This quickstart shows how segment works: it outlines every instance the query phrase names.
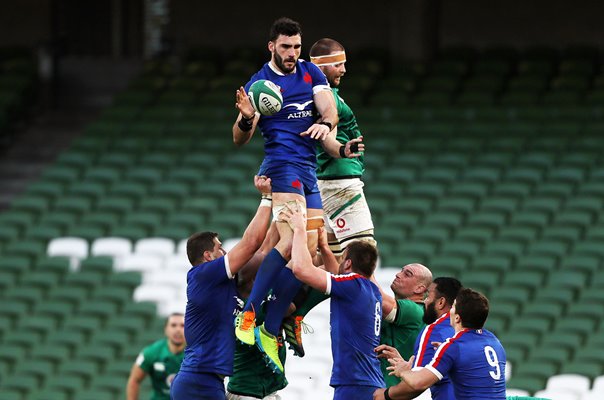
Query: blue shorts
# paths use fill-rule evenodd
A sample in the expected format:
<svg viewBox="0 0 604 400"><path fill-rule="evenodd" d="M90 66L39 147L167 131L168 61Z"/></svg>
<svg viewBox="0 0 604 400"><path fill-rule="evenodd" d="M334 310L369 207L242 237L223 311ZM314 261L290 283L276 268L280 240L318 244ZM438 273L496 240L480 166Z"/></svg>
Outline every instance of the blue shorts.
<svg viewBox="0 0 604 400"><path fill-rule="evenodd" d="M353 385L339 385L334 388L334 400L373 400L373 393L380 388L375 386Z"/></svg>
<svg viewBox="0 0 604 400"><path fill-rule="evenodd" d="M209 373L196 373L179 371L175 377L171 385L170 400L189 400L193 399L200 400L224 400L226 396L224 386L224 380L215 374Z"/></svg>
<svg viewBox="0 0 604 400"><path fill-rule="evenodd" d="M322 209L322 204L315 171L315 167L310 167L293 164L262 163L258 174L267 176L271 179L272 193L295 193L305 197L307 209Z"/></svg>

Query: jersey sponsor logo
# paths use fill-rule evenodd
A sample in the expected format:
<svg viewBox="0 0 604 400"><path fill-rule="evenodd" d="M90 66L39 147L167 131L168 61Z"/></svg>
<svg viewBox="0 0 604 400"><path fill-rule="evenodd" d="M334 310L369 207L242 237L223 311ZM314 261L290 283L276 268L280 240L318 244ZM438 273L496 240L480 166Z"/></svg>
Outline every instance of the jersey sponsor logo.
<svg viewBox="0 0 604 400"><path fill-rule="evenodd" d="M302 118L313 117L313 111L311 110L307 110L305 111L297 112L288 114L287 119L298 119Z"/></svg>
<svg viewBox="0 0 604 400"><path fill-rule="evenodd" d="M284 109L288 107L294 107L296 110L301 111L305 110L308 105L313 103L313 100L310 100L304 103L292 103L288 104L283 107Z"/></svg>
<svg viewBox="0 0 604 400"><path fill-rule="evenodd" d="M312 79L311 75L307 72L305 72L303 79L305 83L310 84L312 84Z"/></svg>
<svg viewBox="0 0 604 400"><path fill-rule="evenodd" d="M300 190L302 186L300 181L298 180L300 179L297 179L291 182L291 186L296 189Z"/></svg>

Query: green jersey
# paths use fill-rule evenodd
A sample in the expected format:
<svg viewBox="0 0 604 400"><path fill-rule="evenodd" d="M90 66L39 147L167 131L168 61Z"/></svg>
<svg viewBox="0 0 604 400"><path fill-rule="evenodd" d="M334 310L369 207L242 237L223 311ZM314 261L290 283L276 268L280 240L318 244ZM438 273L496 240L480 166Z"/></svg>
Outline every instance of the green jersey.
<svg viewBox="0 0 604 400"><path fill-rule="evenodd" d="M355 178L361 177L364 171L364 155L357 158L353 158L335 159L325 152L319 143L317 154L317 167L316 174L318 179L332 179ZM337 127L337 134L336 139L343 144L353 139L358 138L361 134L356 118L351 109L338 94L338 88L332 88L336 103L339 120Z"/></svg>
<svg viewBox="0 0 604 400"><path fill-rule="evenodd" d="M397 310L395 320L391 323L383 320L381 331L381 336L380 343L388 345L396 348L404 359L407 360L414 354L414 345L417 337L425 326L423 321L424 309L424 305L407 299L399 299L397 302ZM390 365L387 359L380 359L383 376L387 387L393 386L400 382L399 378L392 376L386 368Z"/></svg>
<svg viewBox="0 0 604 400"><path fill-rule="evenodd" d="M176 374L179 370L184 356L184 351L176 354L174 354L169 350L167 337L159 340L144 348L137 358L136 363L142 370L150 376L153 390L152 400L170 400L170 386Z"/></svg>
<svg viewBox="0 0 604 400"><path fill-rule="evenodd" d="M278 374L273 372L267 365L262 352L255 346L251 346L244 344L237 340L236 343L234 359L234 372L228 381L227 389L230 393L259 398L263 398L268 395L286 387L288 382L284 374ZM286 349L281 336L279 338L279 357L283 365L285 365L286 355ZM264 316L262 310L257 314L257 322L259 325Z"/></svg>

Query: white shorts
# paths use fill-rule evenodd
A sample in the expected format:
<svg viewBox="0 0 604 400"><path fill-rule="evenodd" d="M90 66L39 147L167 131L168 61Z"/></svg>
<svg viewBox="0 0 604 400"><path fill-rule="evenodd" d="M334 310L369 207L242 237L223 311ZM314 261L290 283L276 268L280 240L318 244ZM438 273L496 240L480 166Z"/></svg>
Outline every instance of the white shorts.
<svg viewBox="0 0 604 400"><path fill-rule="evenodd" d="M373 230L373 225L370 211L363 192L364 183L358 178L350 178L348 179L326 180L318 180L318 184L322 200L326 229L328 233L333 233L340 243L345 247L344 243L347 239L364 232Z"/></svg>
<svg viewBox="0 0 604 400"><path fill-rule="evenodd" d="M227 391L226 394L226 400L258 400L259 398L252 397L233 394ZM281 400L281 397L275 392L273 393L268 395L263 398L262 400Z"/></svg>

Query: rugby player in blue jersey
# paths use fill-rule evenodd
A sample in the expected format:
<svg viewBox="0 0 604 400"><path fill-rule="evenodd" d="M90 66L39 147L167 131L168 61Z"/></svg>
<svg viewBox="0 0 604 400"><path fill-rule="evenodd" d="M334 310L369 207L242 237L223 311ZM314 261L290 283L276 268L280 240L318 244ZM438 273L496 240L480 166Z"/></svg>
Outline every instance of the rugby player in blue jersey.
<svg viewBox="0 0 604 400"><path fill-rule="evenodd" d="M462 286L458 279L450 277L438 277L430 284L427 297L424 302L425 306L423 321L427 325L416 338L414 349L414 360L413 367L423 367L430 363L435 353L436 348L448 338L454 335L455 331L451 325L449 313L454 301ZM432 400L455 400L452 383L449 378L446 376L430 388ZM393 346L381 345L376 348L379 358L394 359L403 358Z"/></svg>
<svg viewBox="0 0 604 400"><path fill-rule="evenodd" d="M323 224L322 204L316 176L316 146L318 140L332 157L355 157L362 148L361 139L354 139L342 145L335 138L335 128L338 122L338 116L334 98L327 79L321 70L312 63L300 59L302 43L302 32L299 23L284 17L276 20L270 29L268 47L272 57L236 94L236 104L239 114L233 128L233 140L236 145L243 145L249 142L257 126L261 131L264 141L265 156L258 174L271 177L273 193L273 212L280 238L275 248L267 254L255 278L254 286L241 314L237 319L235 329L237 338L248 345L257 344L260 349L266 353L275 371L284 372L278 356L278 344L276 339L285 313L301 284L286 265L289 261L286 257L287 249L291 247L292 233L286 223L279 221L277 217L288 202L300 202L304 207L308 216L309 250L314 256L317 246L317 228ZM269 80L280 87L284 102L280 111L270 116L256 114L247 94L249 87L259 79ZM267 304L264 325L256 327L255 312L271 289L273 301Z"/></svg>
<svg viewBox="0 0 604 400"><path fill-rule="evenodd" d="M271 214L271 179L257 175L254 179L255 186L262 194L262 199L255 215L245 231L241 240L226 254L216 232L198 232L189 237L187 244L187 255L192 266L187 275L187 301L184 332L187 345L181 367L171 386L171 398L175 400L189 400L194 399L213 400L225 398L224 377L233 375L233 361L235 349L235 336L232 328L237 308L236 275L249 261L255 254L265 239L269 225Z"/></svg>
<svg viewBox="0 0 604 400"><path fill-rule="evenodd" d="M343 255L343 260L339 266L339 274L335 275L314 266L307 249L306 221L302 210L295 206L288 206L281 215L290 225L293 230L292 265L296 277L313 288L331 296L330 324L333 365L330 384L334 389L334 400L372 400L374 391L385 386L379 361L374 350L379 343L380 330L382 314L382 298L379 287L370 279L376 267L377 249L372 243L357 240L349 243Z"/></svg>
<svg viewBox="0 0 604 400"><path fill-rule="evenodd" d="M480 293L468 288L460 290L450 311L450 318L455 334L440 345L430 363L424 367L411 369L412 361L394 360L393 366L388 368L402 380L398 385L384 389L378 389L374 394L374 400L397 400L414 398L428 388L439 382L443 377L448 376L452 381L456 400L506 400L505 370L506 355L503 347L495 335L483 328L489 312L489 303L486 297Z"/></svg>

